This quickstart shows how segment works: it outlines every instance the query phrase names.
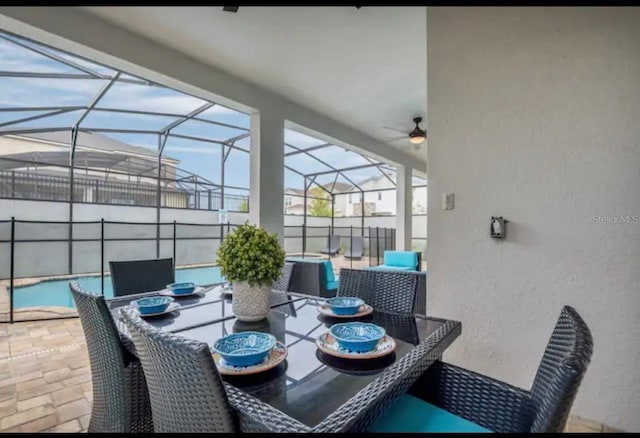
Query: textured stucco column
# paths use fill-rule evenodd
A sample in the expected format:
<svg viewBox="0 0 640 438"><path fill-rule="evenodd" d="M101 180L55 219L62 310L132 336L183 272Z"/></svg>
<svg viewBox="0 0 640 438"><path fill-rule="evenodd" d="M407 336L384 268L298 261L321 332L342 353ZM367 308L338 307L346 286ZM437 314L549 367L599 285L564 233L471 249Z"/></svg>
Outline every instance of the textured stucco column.
<svg viewBox="0 0 640 438"><path fill-rule="evenodd" d="M411 250L412 222L412 169L402 166L397 166L397 173L396 209L396 250Z"/></svg>
<svg viewBox="0 0 640 438"><path fill-rule="evenodd" d="M251 114L251 137L249 219L251 223L257 224L271 233L277 233L282 244L283 242L284 226L283 205L284 197L284 117L272 112L262 111Z"/></svg>

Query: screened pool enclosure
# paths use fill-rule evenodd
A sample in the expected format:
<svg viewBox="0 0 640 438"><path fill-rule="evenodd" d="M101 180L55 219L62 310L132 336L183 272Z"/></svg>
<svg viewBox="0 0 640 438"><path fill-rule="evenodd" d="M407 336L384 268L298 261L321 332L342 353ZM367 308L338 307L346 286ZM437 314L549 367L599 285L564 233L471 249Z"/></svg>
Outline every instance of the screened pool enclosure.
<svg viewBox="0 0 640 438"><path fill-rule="evenodd" d="M31 280L71 274L84 276L99 285L96 291L104 293L109 260L173 257L176 266L198 269L215 264L215 249L234 225L248 220L251 137L249 114L8 33L0 33L0 249L0 290L0 320L25 320L55 317L64 307L48 301L28 300L13 293L26 293ZM388 163L292 129L284 129L284 247L289 256L333 258L334 268L377 265L384 251L395 246L396 169ZM413 249L422 253L426 245L426 180L423 175L413 175ZM360 258L344 258L359 237L363 239ZM219 224L217 211L228 210L230 224ZM333 236L338 239L338 252L325 251Z"/></svg>

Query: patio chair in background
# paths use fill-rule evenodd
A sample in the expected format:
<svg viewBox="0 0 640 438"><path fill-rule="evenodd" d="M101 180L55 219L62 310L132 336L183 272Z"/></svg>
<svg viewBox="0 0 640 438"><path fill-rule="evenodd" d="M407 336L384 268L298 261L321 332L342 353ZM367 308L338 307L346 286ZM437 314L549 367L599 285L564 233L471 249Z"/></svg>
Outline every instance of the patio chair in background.
<svg viewBox="0 0 640 438"><path fill-rule="evenodd" d="M364 245L364 240L362 236L357 236L349 239L351 243L351 247L347 249L344 254L344 258L361 259L363 255Z"/></svg>
<svg viewBox="0 0 640 438"><path fill-rule="evenodd" d="M388 269L414 271L419 270L419 260L418 253L413 251L405 251L385 250L383 258L383 264L378 266L373 266L368 269Z"/></svg>
<svg viewBox="0 0 640 438"><path fill-rule="evenodd" d="M276 291L288 292L290 287L292 276L293 270L295 265L291 262L285 262L283 267L281 271L281 274L277 281L273 283L272 289ZM295 306L292 302L289 306L291 314L295 316L296 312ZM291 295L286 293L285 297L290 301L291 299Z"/></svg>
<svg viewBox="0 0 640 438"><path fill-rule="evenodd" d="M127 261L109 261L114 296L120 296L153 291L165 289L168 284L175 282L173 258L165 258L163 259L158 259Z"/></svg>
<svg viewBox="0 0 640 438"><path fill-rule="evenodd" d="M277 281L274 282L272 289L279 291L285 291L283 292L289 291L294 265L294 263L289 262L285 262L283 267L281 271L281 274Z"/></svg>
<svg viewBox="0 0 640 438"><path fill-rule="evenodd" d="M82 289L77 282L71 282L69 285L84 333L89 356L93 391L93 399L88 432L123 433L153 432L152 414L146 382L140 361L125 349L103 296L90 294Z"/></svg>
<svg viewBox="0 0 640 438"><path fill-rule="evenodd" d="M330 235L328 238L327 246L322 250L320 251L322 254L335 255L339 253L340 247L340 236L338 235Z"/></svg>
<svg viewBox="0 0 640 438"><path fill-rule="evenodd" d="M340 281L338 287L337 296L348 296L361 298L375 309L407 314L413 314L415 305L418 279L414 272L379 270L360 270L343 268L340 272Z"/></svg>
<svg viewBox="0 0 640 438"><path fill-rule="evenodd" d="M288 257L287 261L294 264L289 290L295 292L328 298L329 297L335 297L339 283L339 279L334 276L332 261L317 259L306 259L294 257Z"/></svg>
<svg viewBox="0 0 640 438"><path fill-rule="evenodd" d="M371 430L375 432L456 432L491 431L501 433L554 433L563 432L571 408L584 375L591 360L593 343L590 330L579 314L571 306L564 306L546 348L530 392L480 374L446 363L437 361L425 372L411 388L408 395L403 395L383 415Z"/></svg>

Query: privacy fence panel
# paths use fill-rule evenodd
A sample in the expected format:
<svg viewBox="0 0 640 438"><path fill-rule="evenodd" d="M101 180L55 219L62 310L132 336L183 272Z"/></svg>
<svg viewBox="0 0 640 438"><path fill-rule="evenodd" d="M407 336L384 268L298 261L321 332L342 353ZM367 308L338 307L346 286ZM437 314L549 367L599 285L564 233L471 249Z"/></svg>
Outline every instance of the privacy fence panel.
<svg viewBox="0 0 640 438"><path fill-rule="evenodd" d="M23 321L76 316L75 308L68 290L68 281L76 277L83 287L92 292L112 296L112 287L109 272L109 262L173 257L176 268L176 281L193 281L199 284L209 284L220 280L220 271L215 265L217 251L223 239L239 225L231 224L196 224L170 221L162 222L130 222L109 220L68 222L15 220L11 221L0 221L0 293L0 321ZM384 251L395 247L395 232L392 228L345 226L296 226L285 226L284 245L287 255L331 260L336 274L344 267L359 268L382 264ZM337 236L338 254L326 254L331 236ZM355 251L350 258L344 256L355 244L354 239L362 239L362 251Z"/></svg>
<svg viewBox="0 0 640 438"><path fill-rule="evenodd" d="M10 268L11 258L10 254L11 242L11 221L0 221L0 280L8 279L10 275Z"/></svg>
<svg viewBox="0 0 640 438"><path fill-rule="evenodd" d="M214 263L216 259L216 253L223 236L225 225L208 225L186 224L178 224L176 227L176 249L175 264L179 266L186 265L210 263Z"/></svg>
<svg viewBox="0 0 640 438"><path fill-rule="evenodd" d="M15 220L14 277L24 277L47 276L69 273L69 247L68 243L69 231L69 224L65 222L21 221Z"/></svg>

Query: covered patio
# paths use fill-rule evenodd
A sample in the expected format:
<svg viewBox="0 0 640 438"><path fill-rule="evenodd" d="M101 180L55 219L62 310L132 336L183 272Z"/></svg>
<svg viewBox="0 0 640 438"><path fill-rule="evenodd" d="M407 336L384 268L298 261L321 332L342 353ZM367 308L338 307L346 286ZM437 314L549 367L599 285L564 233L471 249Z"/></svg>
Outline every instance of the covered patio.
<svg viewBox="0 0 640 438"><path fill-rule="evenodd" d="M526 433L639 431L640 383L635 344L638 334L637 261L640 257L636 215L640 133L632 115L640 112L639 66L640 8L306 7L210 7L0 7L0 322L0 432L194 433L199 432L320 433L477 432Z"/></svg>

